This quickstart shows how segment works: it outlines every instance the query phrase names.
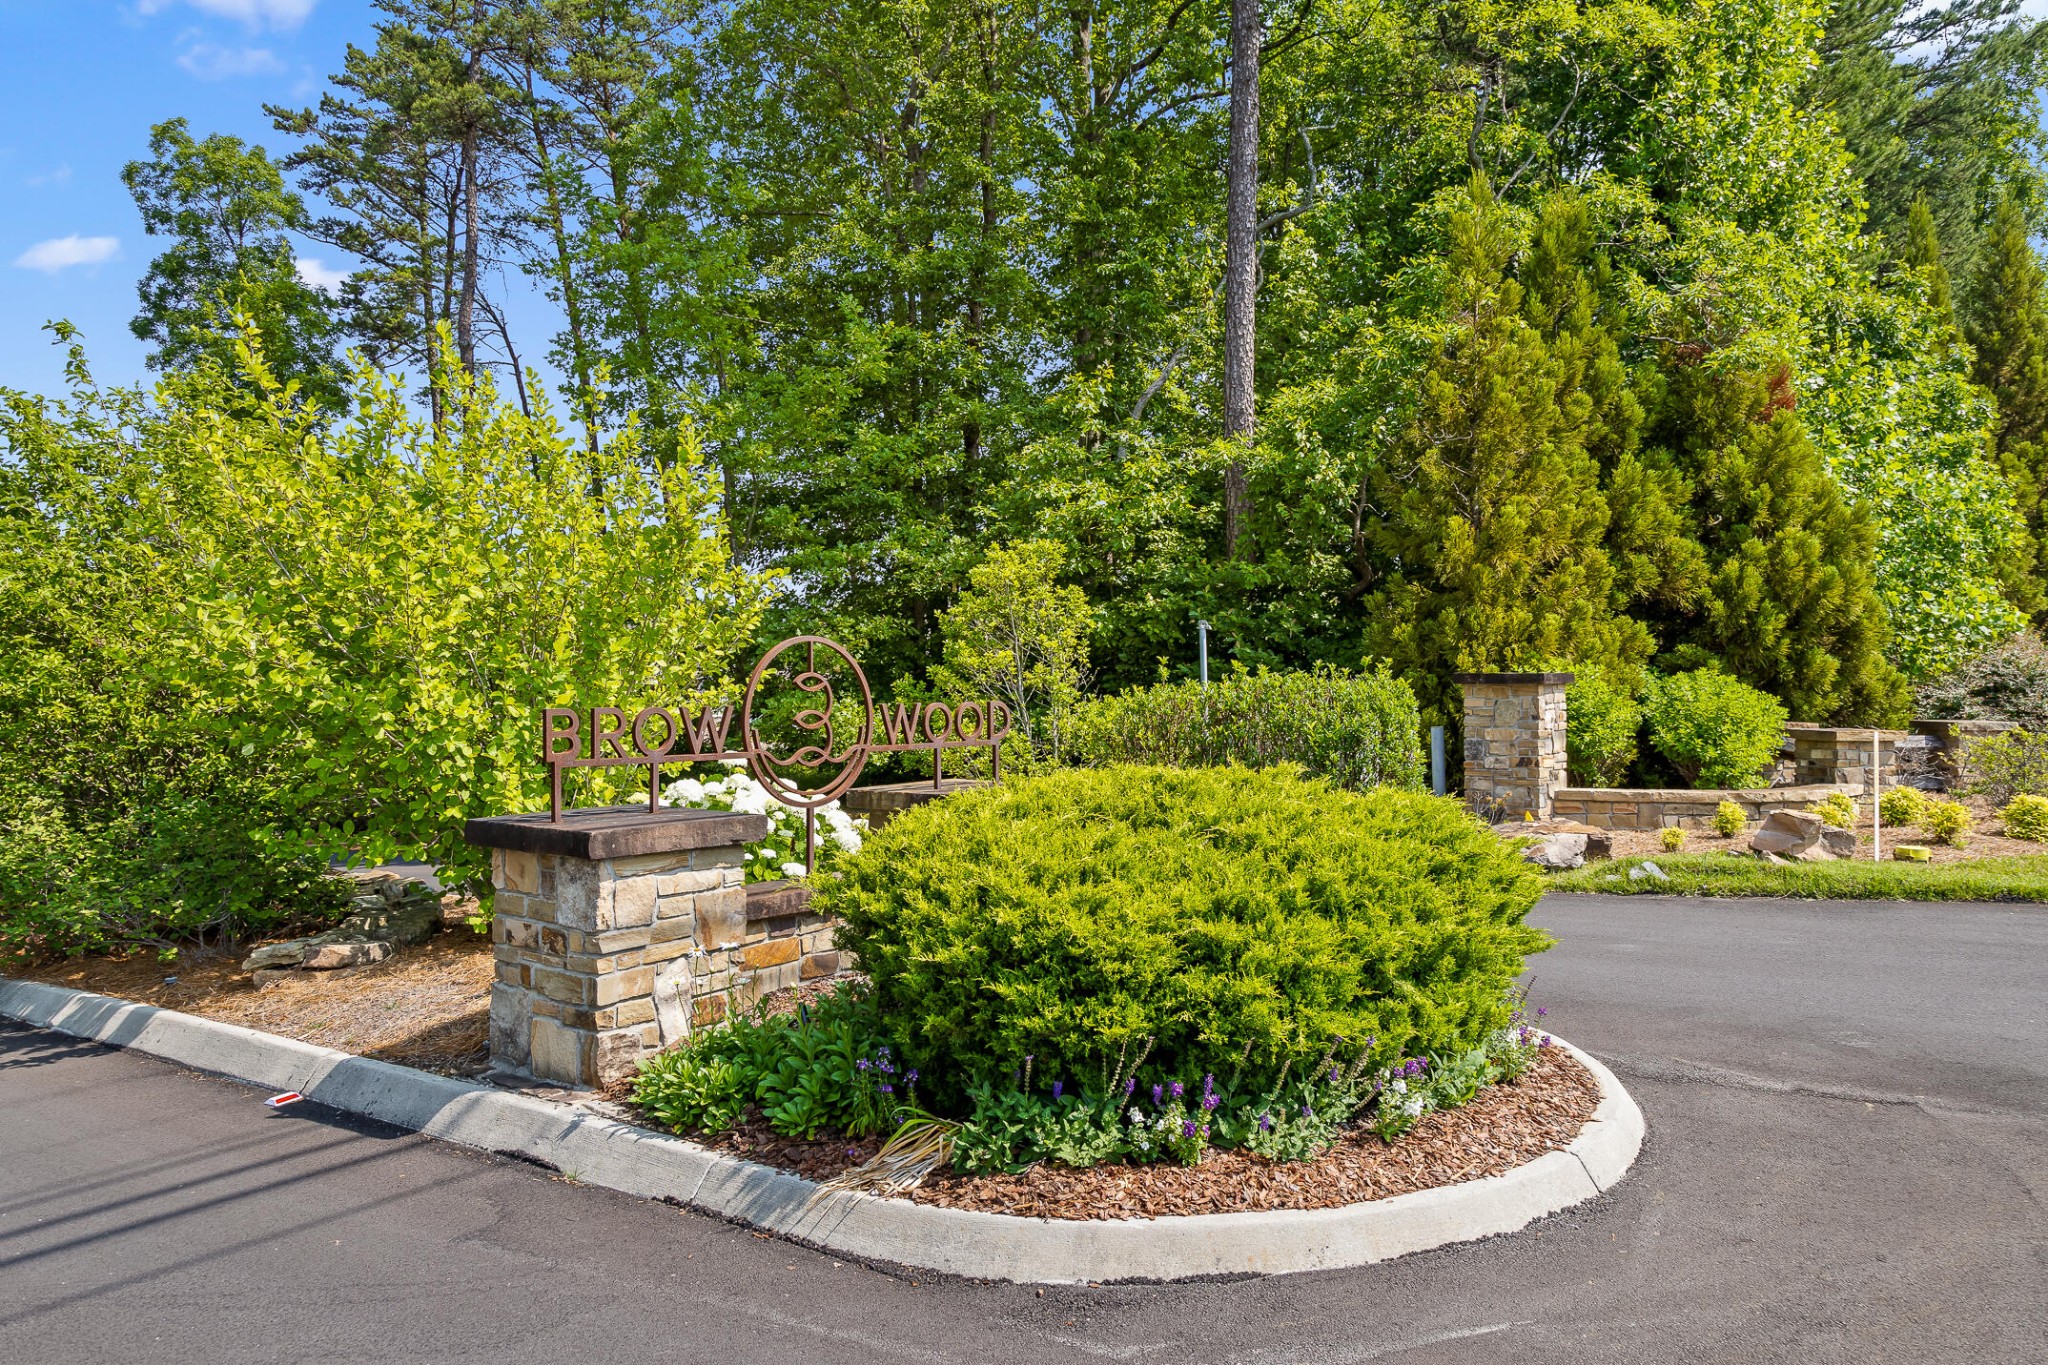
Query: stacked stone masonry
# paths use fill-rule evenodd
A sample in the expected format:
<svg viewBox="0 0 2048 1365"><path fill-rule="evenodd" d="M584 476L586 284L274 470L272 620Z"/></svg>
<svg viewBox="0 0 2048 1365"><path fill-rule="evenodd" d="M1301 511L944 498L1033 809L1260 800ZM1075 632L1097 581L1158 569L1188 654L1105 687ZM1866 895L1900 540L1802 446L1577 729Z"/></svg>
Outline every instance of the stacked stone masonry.
<svg viewBox="0 0 2048 1365"><path fill-rule="evenodd" d="M1809 810L1815 802L1837 792L1857 799L1865 790L1860 784L1838 783L1752 789L1593 789L1561 788L1553 794L1553 816L1605 829L1648 830L1667 828L1707 830L1720 803L1726 799L1743 808L1745 818L1753 823L1778 810Z"/></svg>
<svg viewBox="0 0 2048 1365"><path fill-rule="evenodd" d="M1839 728L1795 724L1787 728L1792 748L1797 782L1805 785L1852 784L1865 789L1872 787L1873 738L1875 734L1880 779L1885 786L1895 785L1899 743L1910 738L1908 732L1859 728Z"/></svg>
<svg viewBox="0 0 2048 1365"><path fill-rule="evenodd" d="M491 1001L491 1054L498 1067L573 1087L604 1087L631 1076L642 1058L786 986L836 975L849 962L835 947L832 922L807 910L808 893L801 887L772 886L751 897L744 881L742 845L734 844L598 858L500 847L493 849L495 981Z"/></svg>
<svg viewBox="0 0 2048 1365"><path fill-rule="evenodd" d="M1512 674L1460 674L1456 680L1462 685L1464 724L1463 774L1466 804L1490 822L1530 815L1539 820L1551 816L1553 794L1566 784L1566 689L1574 676L1568 673Z"/></svg>

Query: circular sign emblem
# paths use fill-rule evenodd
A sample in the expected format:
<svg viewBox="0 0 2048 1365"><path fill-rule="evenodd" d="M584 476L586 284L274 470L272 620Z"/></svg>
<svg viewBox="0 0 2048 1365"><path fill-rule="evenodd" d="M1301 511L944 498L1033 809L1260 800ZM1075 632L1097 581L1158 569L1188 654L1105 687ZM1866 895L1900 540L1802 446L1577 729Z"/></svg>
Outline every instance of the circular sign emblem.
<svg viewBox="0 0 2048 1365"><path fill-rule="evenodd" d="M863 769L872 739L874 708L870 688L862 670L847 649L826 637L798 636L779 643L759 660L748 682L741 711L742 733L750 771L778 802L797 809L817 809L837 799L852 787ZM807 737L784 755L760 738L756 727L756 708L764 680L783 653L799 646L804 648L804 667L788 679L810 700L790 718ZM818 667L820 648L830 653L850 674L860 695L846 699L858 720L850 735L842 735L851 717L841 714L833 680ZM797 784L789 770L813 771L843 764L840 772L824 786L808 789Z"/></svg>

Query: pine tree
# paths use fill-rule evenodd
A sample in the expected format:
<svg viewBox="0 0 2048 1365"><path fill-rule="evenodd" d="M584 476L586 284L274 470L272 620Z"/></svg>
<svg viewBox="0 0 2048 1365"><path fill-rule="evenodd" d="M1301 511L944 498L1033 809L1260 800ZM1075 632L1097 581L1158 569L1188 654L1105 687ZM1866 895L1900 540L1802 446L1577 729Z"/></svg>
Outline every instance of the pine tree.
<svg viewBox="0 0 2048 1365"><path fill-rule="evenodd" d="M1672 663L1682 667L1710 661L1780 698L1798 720L1902 724L1910 711L1906 681L1884 654L1890 626L1874 580L1875 531L1867 513L1851 506L1831 478L1796 409L1796 393L1787 370L1718 372L1692 361L1673 375L1668 416L1681 466L1693 485L1694 533L1710 564L1700 608L1672 632Z"/></svg>
<svg viewBox="0 0 2048 1365"><path fill-rule="evenodd" d="M1416 414L1377 479L1376 501L1388 511L1372 537L1389 575L1368 606L1367 651L1388 657L1415 685L1427 711L1448 716L1450 675L1461 670L1526 668L1556 658L1634 668L1652 652L1648 631L1615 608L1615 574L1602 542L1610 523L1599 463L1586 444L1608 432L1584 387L1585 343L1562 337L1555 347L1529 315L1576 316L1583 304L1555 291L1532 300L1506 270L1517 245L1512 224L1481 178L1473 178L1471 205L1451 217L1450 329L1422 381Z"/></svg>
<svg viewBox="0 0 2048 1365"><path fill-rule="evenodd" d="M1975 352L1974 379L1993 393L1998 409L1996 444L2000 467L2013 487L2031 537L2028 561L2010 569L2008 592L2018 606L2042 616L2048 585L2042 574L2048 567L2048 299L2044 299L2044 273L2031 243L2024 214L2009 196L1996 209L1981 272L1974 283L1974 312L1966 333Z"/></svg>

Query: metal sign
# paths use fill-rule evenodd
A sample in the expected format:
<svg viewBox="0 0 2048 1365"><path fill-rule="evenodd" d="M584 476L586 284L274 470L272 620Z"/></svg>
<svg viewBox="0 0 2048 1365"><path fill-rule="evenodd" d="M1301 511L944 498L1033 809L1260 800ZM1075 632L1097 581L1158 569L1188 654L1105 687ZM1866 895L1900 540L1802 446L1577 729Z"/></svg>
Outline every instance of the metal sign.
<svg viewBox="0 0 2048 1365"><path fill-rule="evenodd" d="M542 716L542 758L550 769L552 821L562 822L563 773L574 767L647 767L649 812L659 809L660 768L671 763L740 760L778 803L807 813L807 866L815 867L815 811L851 790L871 753L930 751L934 757L934 787L942 783L944 751L962 748L989 748L993 776L1000 780L1000 743L1011 732L1012 710L1000 700L876 705L863 670L847 649L824 636L797 636L776 644L754 665L737 712L728 704L707 705L693 714L686 708L647 706L630 715L618 707L546 708ZM760 738L756 710L768 701L764 684L785 680L803 694L792 720L804 737L784 752ZM836 657L853 680L857 695L841 698L818 660L821 649ZM795 776L832 767L840 771L820 787L804 787ZM777 664L797 646L804 649L803 666L791 674L794 662Z"/></svg>

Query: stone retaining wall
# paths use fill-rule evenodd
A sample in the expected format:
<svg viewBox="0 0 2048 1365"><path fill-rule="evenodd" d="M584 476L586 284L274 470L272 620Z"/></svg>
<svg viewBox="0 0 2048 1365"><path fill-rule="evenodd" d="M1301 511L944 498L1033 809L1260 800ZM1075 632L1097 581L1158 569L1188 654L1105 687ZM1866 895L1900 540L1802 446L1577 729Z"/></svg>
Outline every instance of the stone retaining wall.
<svg viewBox="0 0 2048 1365"><path fill-rule="evenodd" d="M1553 794L1553 816L1603 828L1627 830L1653 830L1662 828L1709 829L1718 805L1725 800L1740 806L1752 823L1777 810L1804 810L1833 792L1859 798L1865 790L1860 784L1836 783L1753 789L1560 789Z"/></svg>

